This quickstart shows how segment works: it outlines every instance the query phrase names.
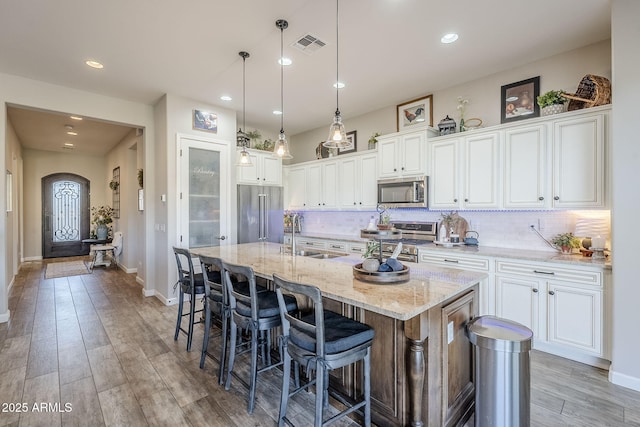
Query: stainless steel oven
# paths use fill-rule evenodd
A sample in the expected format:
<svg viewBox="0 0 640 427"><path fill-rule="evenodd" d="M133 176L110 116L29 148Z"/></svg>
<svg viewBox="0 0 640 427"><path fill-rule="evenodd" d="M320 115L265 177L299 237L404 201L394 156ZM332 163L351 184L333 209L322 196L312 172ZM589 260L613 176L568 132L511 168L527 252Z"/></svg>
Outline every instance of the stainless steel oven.
<svg viewBox="0 0 640 427"><path fill-rule="evenodd" d="M399 242L403 243L401 252L398 256L398 260L403 261L418 262L418 247L432 242L436 239L437 229L437 222L393 222L394 228L402 231L402 239L398 241L394 241L382 242L382 252L383 258L389 257L393 252Z"/></svg>
<svg viewBox="0 0 640 427"><path fill-rule="evenodd" d="M394 179L378 180L378 203L390 208L411 208L420 207L424 208L428 207L428 177L424 176L416 176Z"/></svg>

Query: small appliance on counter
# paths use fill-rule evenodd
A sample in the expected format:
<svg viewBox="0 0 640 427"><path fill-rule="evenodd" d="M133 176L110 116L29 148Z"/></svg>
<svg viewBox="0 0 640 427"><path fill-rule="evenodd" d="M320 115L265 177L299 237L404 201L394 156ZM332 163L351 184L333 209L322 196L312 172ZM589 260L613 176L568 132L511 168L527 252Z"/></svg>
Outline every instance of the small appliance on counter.
<svg viewBox="0 0 640 427"><path fill-rule="evenodd" d="M470 246L477 246L478 244L478 240L479 234L475 231L469 230L468 232L467 230L464 240L464 244Z"/></svg>

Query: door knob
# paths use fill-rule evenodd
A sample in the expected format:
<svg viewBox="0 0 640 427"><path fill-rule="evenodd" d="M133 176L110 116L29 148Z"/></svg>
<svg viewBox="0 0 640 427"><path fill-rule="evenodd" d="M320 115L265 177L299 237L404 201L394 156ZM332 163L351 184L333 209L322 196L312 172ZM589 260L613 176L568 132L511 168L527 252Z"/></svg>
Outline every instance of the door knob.
<svg viewBox="0 0 640 427"><path fill-rule="evenodd" d="M227 237L223 235L218 237L216 238L220 240L225 240L226 238Z"/></svg>

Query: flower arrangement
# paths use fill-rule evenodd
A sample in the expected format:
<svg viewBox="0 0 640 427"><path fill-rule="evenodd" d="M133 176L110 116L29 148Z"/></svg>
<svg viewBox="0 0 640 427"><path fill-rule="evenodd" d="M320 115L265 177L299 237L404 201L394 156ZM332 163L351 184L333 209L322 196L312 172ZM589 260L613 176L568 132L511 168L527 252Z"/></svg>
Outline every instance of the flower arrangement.
<svg viewBox="0 0 640 427"><path fill-rule="evenodd" d="M462 123L464 120L464 116L466 108L466 106L469 102L469 100L459 96L457 99L458 104L456 108L460 113L460 119Z"/></svg>
<svg viewBox="0 0 640 427"><path fill-rule="evenodd" d="M95 225L105 225L113 223L113 215L114 211L112 207L108 206L101 206L97 207L91 207L92 220L91 223Z"/></svg>
<svg viewBox="0 0 640 427"><path fill-rule="evenodd" d="M369 138L368 143L371 147L375 147L375 144L378 142L377 137L381 135L379 132L376 132Z"/></svg>

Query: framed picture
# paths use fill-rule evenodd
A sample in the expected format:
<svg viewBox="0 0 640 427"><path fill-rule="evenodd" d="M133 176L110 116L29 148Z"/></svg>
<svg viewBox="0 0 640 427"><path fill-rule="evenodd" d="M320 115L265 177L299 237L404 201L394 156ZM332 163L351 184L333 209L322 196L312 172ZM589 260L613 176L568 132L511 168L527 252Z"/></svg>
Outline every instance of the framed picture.
<svg viewBox="0 0 640 427"><path fill-rule="evenodd" d="M213 133L217 133L217 114L197 109L193 109L193 129L205 131Z"/></svg>
<svg viewBox="0 0 640 427"><path fill-rule="evenodd" d="M417 128L429 126L433 126L433 96L431 95L420 98L397 105L397 131L407 130L413 128Z"/></svg>
<svg viewBox="0 0 640 427"><path fill-rule="evenodd" d="M351 147L350 148L342 149L338 149L338 155L343 154L352 153L357 151L357 131L346 132L347 139L350 143Z"/></svg>
<svg viewBox="0 0 640 427"><path fill-rule="evenodd" d="M540 110L536 100L539 94L539 86L540 76L502 86L501 89L501 123L506 123L540 116Z"/></svg>

